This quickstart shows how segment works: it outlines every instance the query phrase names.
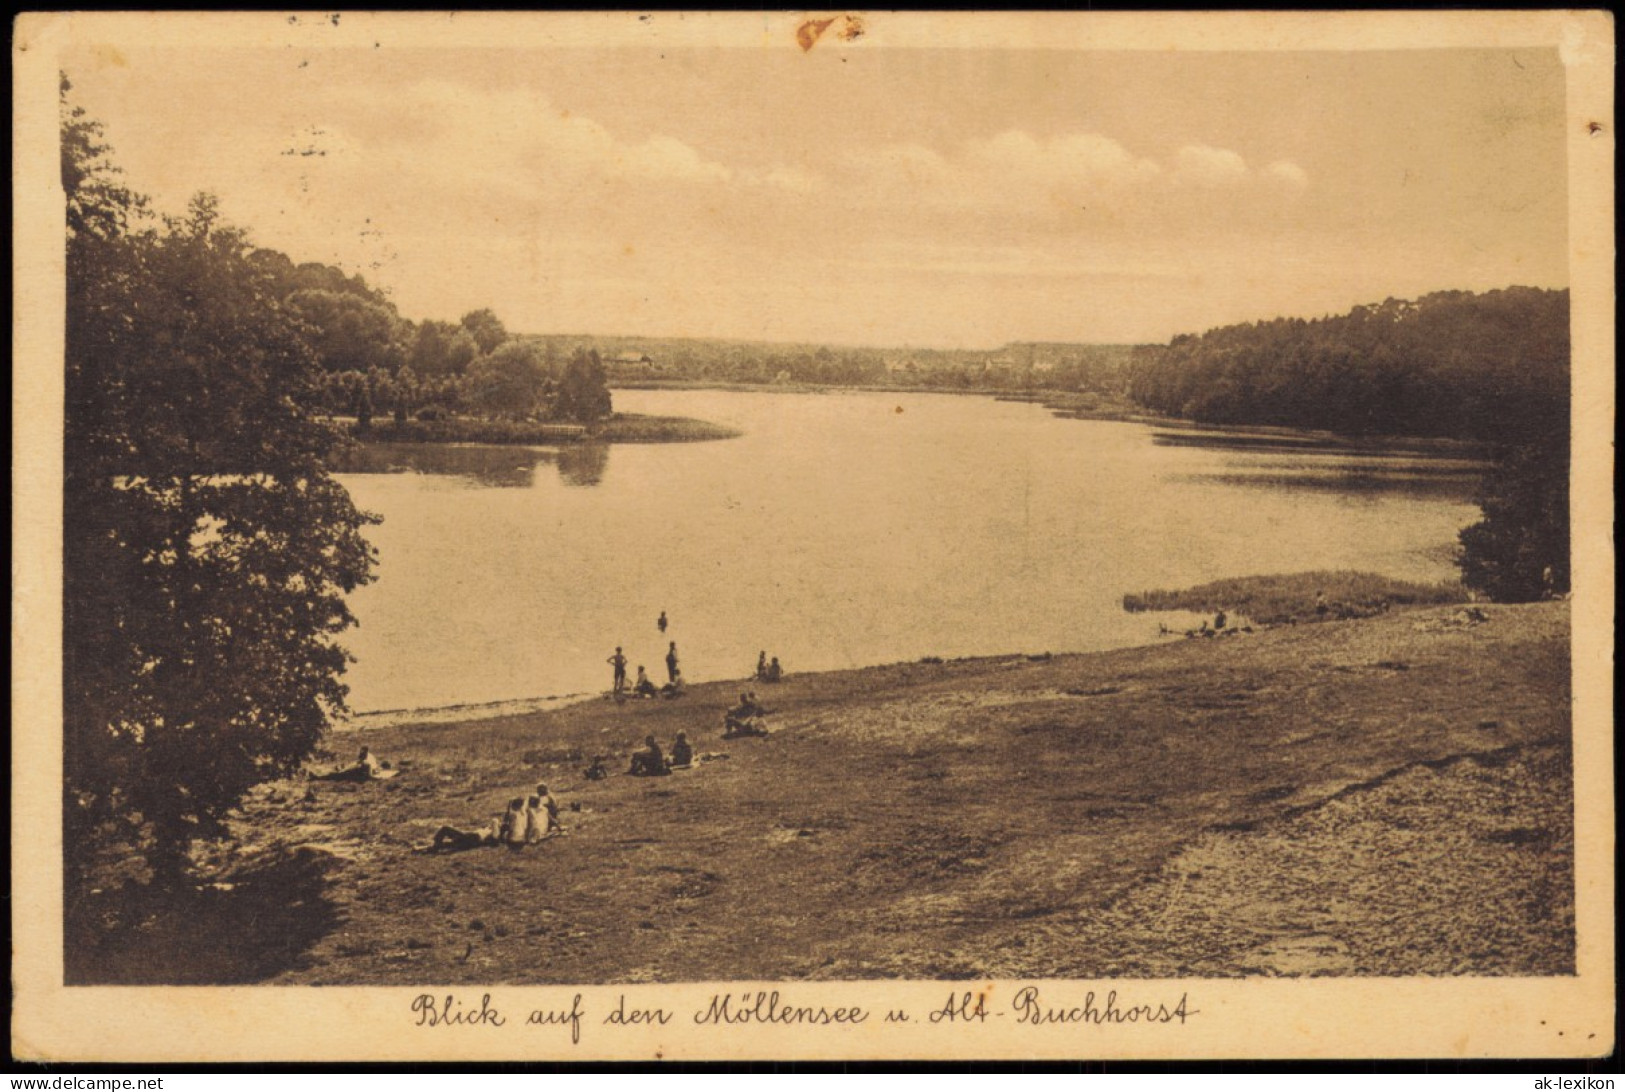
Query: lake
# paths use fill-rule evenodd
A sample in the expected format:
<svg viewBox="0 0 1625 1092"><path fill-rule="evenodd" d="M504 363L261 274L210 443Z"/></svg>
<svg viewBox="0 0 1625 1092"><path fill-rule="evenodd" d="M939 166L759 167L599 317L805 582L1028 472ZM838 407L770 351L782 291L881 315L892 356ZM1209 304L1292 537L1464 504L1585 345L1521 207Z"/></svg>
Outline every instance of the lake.
<svg viewBox="0 0 1625 1092"><path fill-rule="evenodd" d="M375 445L343 480L360 506L385 518L367 533L380 551L379 579L351 598L360 625L343 638L358 660L347 677L357 712L495 701L608 689L615 645L662 683L667 641L676 640L684 674L692 681L748 676L763 649L794 672L944 656L1098 650L1156 640L1157 618L1122 612L1123 593L1251 574L1348 567L1417 580L1451 580L1456 532L1479 517L1471 501L1479 466L1464 459L1055 417L1040 405L940 394L615 391L617 410L698 417L742 429L740 438L704 443L535 448ZM664 636L655 627L662 610L671 622Z"/></svg>

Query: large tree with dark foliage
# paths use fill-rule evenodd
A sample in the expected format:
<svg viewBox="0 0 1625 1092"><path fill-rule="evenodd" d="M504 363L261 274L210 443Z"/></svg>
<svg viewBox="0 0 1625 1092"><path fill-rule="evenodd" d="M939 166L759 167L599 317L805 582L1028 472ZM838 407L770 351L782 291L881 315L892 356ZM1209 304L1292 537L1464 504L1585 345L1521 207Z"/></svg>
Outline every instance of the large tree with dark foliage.
<svg viewBox="0 0 1625 1092"><path fill-rule="evenodd" d="M99 126L68 105L64 80L62 174L67 200L67 265L63 553L64 844L71 899L104 847L134 848L161 877L180 875L191 840L220 833L223 818L252 785L294 771L311 753L333 712L343 707L345 654L334 638L353 621L343 595L369 579L375 556L360 532L368 521L323 465L338 436L312 416L321 377L303 325L285 311L277 286L240 231L222 224L212 200L200 196L183 219L154 225L109 162Z"/></svg>
<svg viewBox="0 0 1625 1092"><path fill-rule="evenodd" d="M608 385L606 370L598 351L578 348L566 365L559 381L554 407L554 416L590 425L608 416L612 413L612 397Z"/></svg>
<svg viewBox="0 0 1625 1092"><path fill-rule="evenodd" d="M1484 518L1460 532L1460 566L1464 584L1496 601L1526 602L1566 594L1570 587L1569 485L1569 448L1566 431L1544 443L1522 445L1504 451L1481 485L1478 500Z"/></svg>

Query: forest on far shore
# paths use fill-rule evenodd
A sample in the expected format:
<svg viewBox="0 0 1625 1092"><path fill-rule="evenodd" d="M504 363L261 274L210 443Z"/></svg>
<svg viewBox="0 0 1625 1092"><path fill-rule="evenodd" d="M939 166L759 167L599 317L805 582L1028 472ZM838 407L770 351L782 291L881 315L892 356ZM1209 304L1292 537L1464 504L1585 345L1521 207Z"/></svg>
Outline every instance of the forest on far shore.
<svg viewBox="0 0 1625 1092"><path fill-rule="evenodd" d="M1321 318L1280 318L1224 326L1153 345L1016 342L993 350L790 345L718 339L611 336L535 337L552 354L571 344L591 344L602 352L611 385L714 384L836 386L1081 396L1097 409L1132 413L1136 408L1210 424L1280 426L1327 430L1346 435L1444 437L1510 445L1539 441L1567 414L1570 372L1568 291L1512 287L1480 293L1442 290L1411 301L1392 298Z"/></svg>
<svg viewBox="0 0 1625 1092"><path fill-rule="evenodd" d="M1479 294L1458 291L1433 293L1411 302L1393 299L1317 320L1283 319L1221 327L1199 335L1184 335L1137 357L1126 392L1137 402L1157 412L1215 424L1273 425L1329 430L1344 434L1454 437L1502 445L1536 442L1566 428L1570 385L1569 292L1516 287Z"/></svg>

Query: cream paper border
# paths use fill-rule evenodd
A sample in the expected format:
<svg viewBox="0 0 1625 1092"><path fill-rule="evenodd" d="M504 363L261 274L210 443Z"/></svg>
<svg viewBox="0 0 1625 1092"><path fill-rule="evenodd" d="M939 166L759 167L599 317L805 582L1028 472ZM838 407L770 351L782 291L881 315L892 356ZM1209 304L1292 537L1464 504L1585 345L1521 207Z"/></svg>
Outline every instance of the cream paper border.
<svg viewBox="0 0 1625 1092"><path fill-rule="evenodd" d="M1046 1000L1078 1005L1116 989L1120 1004L1187 1001L1199 1014L1185 1024L1034 1027L1003 1021L930 1025L921 1017L957 991L987 989L995 1002L1026 983L790 983L777 986L795 1004L862 1005L875 1013L860 1027L714 1029L691 1021L715 993L759 988L745 983L610 987L491 987L491 1003L510 1017L506 1027L414 1028L413 988L63 988L60 835L60 581L63 232L58 175L57 57L68 48L129 42L176 47L283 47L313 50L424 46L568 48L590 45L791 49L802 14L345 14L341 22L322 14L37 14L21 16L14 26L14 380L12 765L13 1054L24 1059L139 1063L378 1060L653 1059L1575 1057L1608 1054L1614 1047L1612 696L1614 338L1613 333L1613 23L1609 13L1583 12L992 14L864 13L864 37L838 48L1039 48L1057 50L1328 50L1557 47L1566 69L1575 426L1572 500L1578 975L1566 977L1038 982ZM664 1006L677 1014L665 1027L611 1029L597 1022L622 994L628 1007ZM566 1027L522 1025L530 1009L568 1010L577 993L588 1016L574 1045ZM881 1022L888 1008L910 1008L916 1021L904 1027ZM477 1009L484 989L452 991Z"/></svg>

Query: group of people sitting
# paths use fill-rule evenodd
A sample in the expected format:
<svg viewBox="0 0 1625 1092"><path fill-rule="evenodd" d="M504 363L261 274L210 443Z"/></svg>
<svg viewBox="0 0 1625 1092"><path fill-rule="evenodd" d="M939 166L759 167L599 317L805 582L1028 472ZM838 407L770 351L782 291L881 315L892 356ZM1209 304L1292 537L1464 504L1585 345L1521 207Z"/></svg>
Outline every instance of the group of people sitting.
<svg viewBox="0 0 1625 1092"><path fill-rule="evenodd" d="M767 710L759 703L754 692L742 692L739 697L739 703L725 712L723 722L724 727L723 738L735 738L743 736L763 736L768 735L764 720Z"/></svg>
<svg viewBox="0 0 1625 1092"><path fill-rule="evenodd" d="M669 757L664 754L654 735L648 735L644 747L632 754L628 774L632 776L666 776L673 770L691 768L696 758L685 732L679 731L674 739ZM602 768L602 756L598 756L586 772L587 778L596 780L608 775ZM594 768L602 771L595 777Z"/></svg>
<svg viewBox="0 0 1625 1092"><path fill-rule="evenodd" d="M535 795L513 798L503 814L481 827L467 830L445 825L436 830L429 852L454 852L499 845L518 850L546 838L567 833L559 818L559 807L545 784L538 784Z"/></svg>
<svg viewBox="0 0 1625 1092"><path fill-rule="evenodd" d="M640 665L637 669L637 678L631 689L631 695L640 698L664 697L669 699L681 696L684 691L684 681L680 673L674 673L666 684L656 687L648 677L645 668Z"/></svg>
<svg viewBox="0 0 1625 1092"><path fill-rule="evenodd" d="M773 656L770 661L767 654L764 650L759 653L755 674L756 681L771 683L777 683L783 679L783 671L778 658Z"/></svg>
<svg viewBox="0 0 1625 1092"><path fill-rule="evenodd" d="M1231 636L1243 633L1253 633L1252 626L1243 619L1241 626L1234 625L1222 607L1215 614L1211 623L1204 617L1197 628L1183 630L1184 636L1188 638L1197 638L1221 636ZM1159 632L1164 635L1171 635L1177 632L1163 623L1159 623Z"/></svg>

